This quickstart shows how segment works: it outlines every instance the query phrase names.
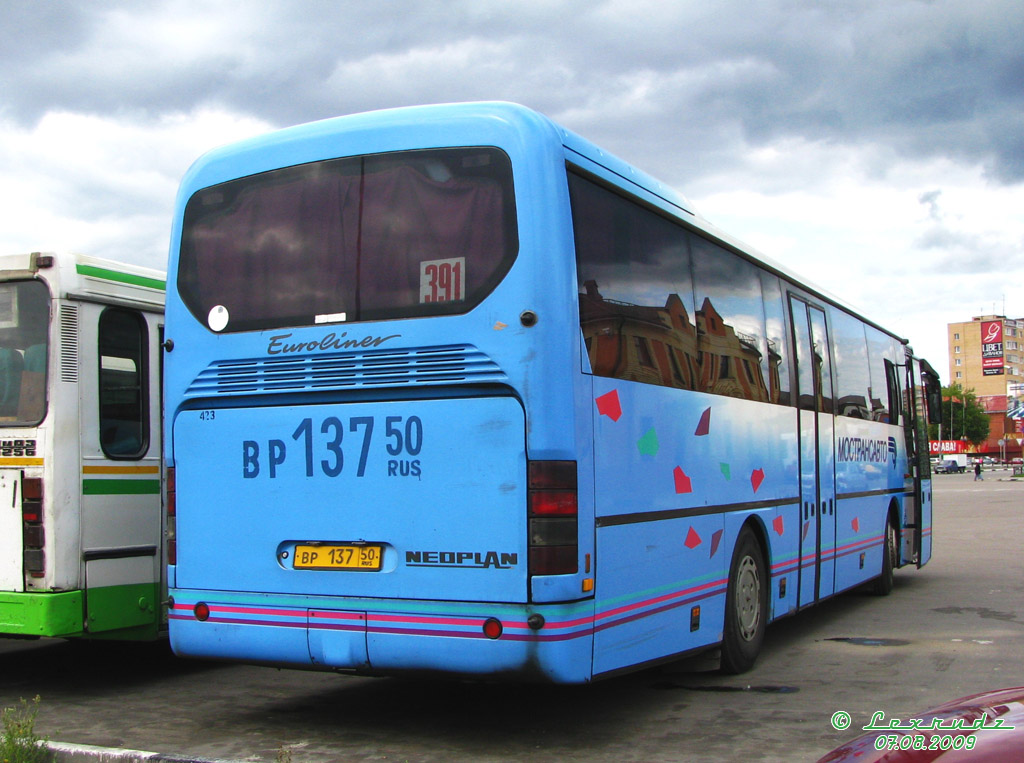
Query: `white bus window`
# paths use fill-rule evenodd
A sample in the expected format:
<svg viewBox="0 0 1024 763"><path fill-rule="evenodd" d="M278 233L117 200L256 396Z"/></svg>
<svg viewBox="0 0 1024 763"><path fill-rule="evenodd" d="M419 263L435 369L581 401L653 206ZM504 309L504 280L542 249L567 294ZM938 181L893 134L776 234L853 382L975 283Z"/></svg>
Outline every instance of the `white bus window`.
<svg viewBox="0 0 1024 763"><path fill-rule="evenodd" d="M43 282L26 280L0 284L0 426L14 426L35 425L42 421L46 408L46 376L49 315L49 293Z"/></svg>
<svg viewBox="0 0 1024 763"><path fill-rule="evenodd" d="M99 369L100 443L103 451L109 458L138 458L145 454L148 443L148 404L145 388L146 324L138 313L109 307L100 317L99 330Z"/></svg>

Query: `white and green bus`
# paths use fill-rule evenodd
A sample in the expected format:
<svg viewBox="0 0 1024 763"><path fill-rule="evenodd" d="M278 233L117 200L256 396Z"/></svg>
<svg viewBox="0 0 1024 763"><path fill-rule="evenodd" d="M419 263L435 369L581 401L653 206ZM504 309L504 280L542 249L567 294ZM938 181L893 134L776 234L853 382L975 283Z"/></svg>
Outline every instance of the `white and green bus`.
<svg viewBox="0 0 1024 763"><path fill-rule="evenodd" d="M161 500L160 346L166 281L163 272L82 255L34 253L0 256L0 636L144 639L155 637L164 626L165 570Z"/></svg>

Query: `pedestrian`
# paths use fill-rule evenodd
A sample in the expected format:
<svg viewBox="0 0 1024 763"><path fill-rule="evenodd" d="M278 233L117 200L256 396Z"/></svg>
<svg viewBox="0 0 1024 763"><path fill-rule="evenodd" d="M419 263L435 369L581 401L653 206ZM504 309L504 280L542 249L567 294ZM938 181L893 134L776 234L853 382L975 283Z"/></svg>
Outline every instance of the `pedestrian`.
<svg viewBox="0 0 1024 763"><path fill-rule="evenodd" d="M975 481L983 481L982 468L980 462L975 462L974 471L975 477Z"/></svg>

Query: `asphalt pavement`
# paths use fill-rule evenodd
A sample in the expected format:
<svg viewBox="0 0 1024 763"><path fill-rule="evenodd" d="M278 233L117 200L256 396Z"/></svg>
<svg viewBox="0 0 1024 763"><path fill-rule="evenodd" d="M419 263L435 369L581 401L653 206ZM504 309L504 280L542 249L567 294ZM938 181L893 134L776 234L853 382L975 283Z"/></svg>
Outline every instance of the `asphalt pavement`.
<svg viewBox="0 0 1024 763"><path fill-rule="evenodd" d="M177 659L164 644L129 644L0 640L0 708L41 695L37 731L51 741L61 761L268 761L298 763L336 761L562 761L815 760L832 748L858 735L875 711L904 719L947 700L988 689L1024 685L1024 559L1019 542L1024 526L1024 481L1011 481L1009 472L986 471L984 482L975 482L972 474L935 477L934 559L924 568L897 571L895 590L888 598L850 592L771 626L756 668L742 676L719 676L708 659L673 664L581 687L537 686L478 682L380 679ZM838 710L850 714L852 727L837 731L829 721Z"/></svg>

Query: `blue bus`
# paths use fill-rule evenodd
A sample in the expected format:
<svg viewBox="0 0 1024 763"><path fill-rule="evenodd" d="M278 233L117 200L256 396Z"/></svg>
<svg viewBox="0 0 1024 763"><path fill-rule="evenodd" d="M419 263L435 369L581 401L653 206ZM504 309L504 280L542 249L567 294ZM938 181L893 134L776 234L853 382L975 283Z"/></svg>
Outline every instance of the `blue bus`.
<svg viewBox="0 0 1024 763"><path fill-rule="evenodd" d="M173 226L166 305L165 379L170 643L182 655L375 675L427 673L580 683L719 646L723 671L740 672L753 666L768 623L860 585L888 593L896 568L930 559L932 507L926 417L939 388L935 374L900 338L709 225L682 196L548 119L516 104L480 103L378 111L293 127L213 151L198 160L182 180Z"/></svg>

